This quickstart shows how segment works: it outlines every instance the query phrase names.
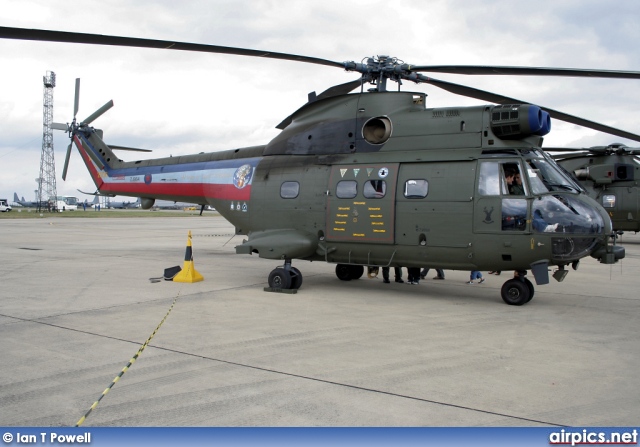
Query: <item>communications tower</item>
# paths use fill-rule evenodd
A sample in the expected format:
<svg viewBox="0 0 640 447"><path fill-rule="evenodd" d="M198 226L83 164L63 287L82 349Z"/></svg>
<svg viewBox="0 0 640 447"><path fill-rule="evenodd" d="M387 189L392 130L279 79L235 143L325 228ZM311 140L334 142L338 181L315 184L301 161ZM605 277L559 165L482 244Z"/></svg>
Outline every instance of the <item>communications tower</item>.
<svg viewBox="0 0 640 447"><path fill-rule="evenodd" d="M56 186L55 163L54 157L53 136L51 126L53 122L53 89L56 83L56 74L49 70L43 78L44 89L43 100L43 135L40 168L40 174L37 180L38 184L37 200L38 206L38 211L44 210L55 211L57 191Z"/></svg>

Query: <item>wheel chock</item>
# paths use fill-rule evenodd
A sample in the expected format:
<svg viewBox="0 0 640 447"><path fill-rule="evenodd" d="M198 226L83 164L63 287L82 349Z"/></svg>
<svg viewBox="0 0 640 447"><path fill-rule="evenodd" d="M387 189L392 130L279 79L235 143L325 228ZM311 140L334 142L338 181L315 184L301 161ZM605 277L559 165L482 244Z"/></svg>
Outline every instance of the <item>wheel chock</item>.
<svg viewBox="0 0 640 447"><path fill-rule="evenodd" d="M280 293L291 294L295 294L299 291L296 289L287 289L277 288L265 287L262 289L266 292Z"/></svg>

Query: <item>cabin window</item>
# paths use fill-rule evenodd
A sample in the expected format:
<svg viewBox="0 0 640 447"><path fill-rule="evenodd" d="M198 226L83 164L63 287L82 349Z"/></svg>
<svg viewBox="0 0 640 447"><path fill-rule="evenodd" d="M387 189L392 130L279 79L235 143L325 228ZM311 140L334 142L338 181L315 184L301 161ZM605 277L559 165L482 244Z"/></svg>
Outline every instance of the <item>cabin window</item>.
<svg viewBox="0 0 640 447"><path fill-rule="evenodd" d="M386 193L386 182L383 180L370 180L364 183L364 187L363 194L365 198L383 198Z"/></svg>
<svg viewBox="0 0 640 447"><path fill-rule="evenodd" d="M280 196L285 199L292 199L298 197L299 193L300 186L297 181L287 181L282 183L280 191Z"/></svg>
<svg viewBox="0 0 640 447"><path fill-rule="evenodd" d="M404 193L404 197L411 199L418 199L425 198L428 193L428 181L424 179L410 179L405 182Z"/></svg>
<svg viewBox="0 0 640 447"><path fill-rule="evenodd" d="M357 193L357 182L351 180L339 181L336 188L336 197L343 199L351 199L356 197Z"/></svg>

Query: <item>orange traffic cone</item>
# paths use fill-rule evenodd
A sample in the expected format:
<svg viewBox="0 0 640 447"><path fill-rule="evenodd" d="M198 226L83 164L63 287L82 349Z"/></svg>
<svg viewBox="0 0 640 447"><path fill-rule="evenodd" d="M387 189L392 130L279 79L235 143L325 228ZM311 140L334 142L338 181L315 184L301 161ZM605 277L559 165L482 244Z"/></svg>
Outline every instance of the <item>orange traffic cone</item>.
<svg viewBox="0 0 640 447"><path fill-rule="evenodd" d="M194 266L192 251L191 238L192 238L191 231L189 231L185 257L184 262L184 267L173 279L174 282L182 282L191 283L205 280L199 272L197 272Z"/></svg>

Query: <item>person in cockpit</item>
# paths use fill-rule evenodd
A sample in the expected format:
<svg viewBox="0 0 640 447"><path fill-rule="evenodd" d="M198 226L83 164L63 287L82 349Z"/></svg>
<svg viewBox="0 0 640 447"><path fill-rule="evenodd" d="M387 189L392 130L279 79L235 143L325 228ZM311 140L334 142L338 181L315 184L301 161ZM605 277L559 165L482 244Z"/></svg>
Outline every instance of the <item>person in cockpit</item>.
<svg viewBox="0 0 640 447"><path fill-rule="evenodd" d="M533 216L532 225L534 230L540 232L555 232L559 224L557 223L550 225L545 221L539 209L535 209Z"/></svg>
<svg viewBox="0 0 640 447"><path fill-rule="evenodd" d="M522 180L521 173L517 171L514 175L513 181L509 187L509 193L512 195L524 195L525 193L524 188L522 184Z"/></svg>

